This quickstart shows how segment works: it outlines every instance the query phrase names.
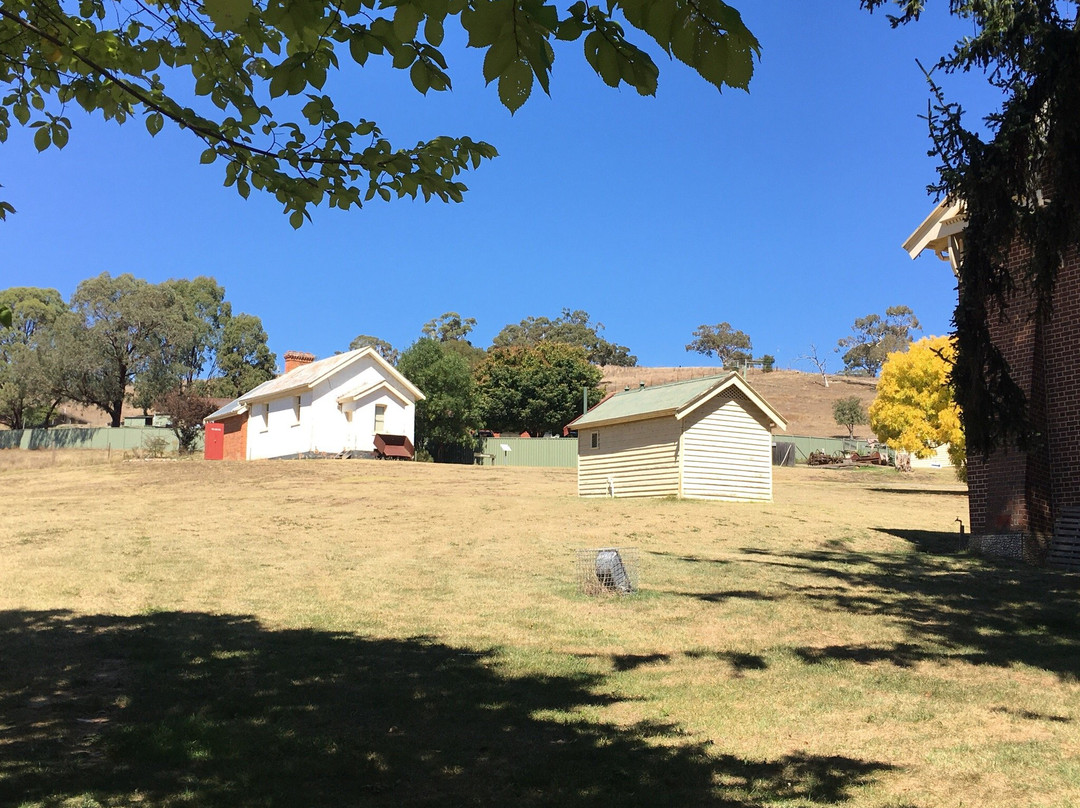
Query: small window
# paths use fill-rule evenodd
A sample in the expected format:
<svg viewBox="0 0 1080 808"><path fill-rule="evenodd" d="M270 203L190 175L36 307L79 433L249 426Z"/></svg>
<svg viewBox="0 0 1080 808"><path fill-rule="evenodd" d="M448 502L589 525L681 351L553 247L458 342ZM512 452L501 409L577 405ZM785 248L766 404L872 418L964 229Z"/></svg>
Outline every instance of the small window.
<svg viewBox="0 0 1080 808"><path fill-rule="evenodd" d="M267 429L269 425L269 417L270 407L269 402L262 405L262 412L263 428Z"/></svg>
<svg viewBox="0 0 1080 808"><path fill-rule="evenodd" d="M374 428L375 434L383 434L385 431L385 423L386 405L380 404L375 405Z"/></svg>
<svg viewBox="0 0 1080 808"><path fill-rule="evenodd" d="M301 400L301 396L295 396L293 399L293 405L294 423L298 424L300 422Z"/></svg>
<svg viewBox="0 0 1080 808"><path fill-rule="evenodd" d="M598 448L599 444L599 432L591 432L591 448Z"/></svg>

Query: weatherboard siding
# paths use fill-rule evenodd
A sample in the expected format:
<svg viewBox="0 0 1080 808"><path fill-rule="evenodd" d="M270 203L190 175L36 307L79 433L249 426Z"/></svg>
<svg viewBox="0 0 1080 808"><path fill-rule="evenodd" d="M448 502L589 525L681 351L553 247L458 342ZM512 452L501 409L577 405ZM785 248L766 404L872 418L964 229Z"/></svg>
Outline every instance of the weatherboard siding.
<svg viewBox="0 0 1080 808"><path fill-rule="evenodd" d="M691 414L683 421L682 496L689 498L744 501L772 499L771 430L751 413L749 402L741 392L729 391L712 403L705 412Z"/></svg>
<svg viewBox="0 0 1080 808"><path fill-rule="evenodd" d="M579 430L578 492L581 497L603 497L611 495L609 480L615 497L643 497L674 496L678 494L679 482L677 454L680 426L673 416ZM591 438L593 432L598 433L599 446L592 449Z"/></svg>

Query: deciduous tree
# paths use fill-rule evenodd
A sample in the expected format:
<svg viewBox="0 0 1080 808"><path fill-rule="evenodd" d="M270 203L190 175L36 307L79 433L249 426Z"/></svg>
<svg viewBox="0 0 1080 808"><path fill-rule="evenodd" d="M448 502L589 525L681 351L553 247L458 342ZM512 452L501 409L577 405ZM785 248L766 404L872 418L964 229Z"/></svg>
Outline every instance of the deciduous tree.
<svg viewBox="0 0 1080 808"><path fill-rule="evenodd" d="M868 423L868 415L859 398L854 396L839 399L833 403L833 412L835 423L848 429L849 438L853 438L853 431L855 426Z"/></svg>
<svg viewBox="0 0 1080 808"><path fill-rule="evenodd" d="M447 460L453 448L471 445L471 431L479 425L477 392L468 363L463 356L448 349L445 344L430 338L422 338L403 352L397 366L398 370L424 393L426 399L417 402L415 416L415 435L416 447L425 451L436 461Z"/></svg>
<svg viewBox="0 0 1080 808"><path fill-rule="evenodd" d="M921 327L912 310L906 306L894 306L886 309L885 315L872 314L855 319L852 335L839 340L836 351L846 350L842 356L846 373L864 373L871 376L877 376L887 356L892 352L904 350L911 341L912 331L920 331Z"/></svg>
<svg viewBox="0 0 1080 808"><path fill-rule="evenodd" d="M685 346L687 351L695 351L710 357L714 355L726 366L750 360L752 356L751 338L744 332L734 329L727 321L714 325L700 325L692 334L694 339Z"/></svg>
<svg viewBox="0 0 1080 808"><path fill-rule="evenodd" d="M197 386L188 385L177 387L165 393L154 402L154 408L170 417L171 427L178 440L178 450L180 454L190 453L198 436L203 430L203 419L214 411L215 407L209 398L198 392Z"/></svg>
<svg viewBox="0 0 1080 808"><path fill-rule="evenodd" d="M526 431L535 436L542 436L550 432L560 434L564 426L581 414L583 390L587 392L589 406L595 405L603 396L598 386L602 376L601 370L589 363L583 348L563 343L542 341L537 344L492 348L476 370L476 374L485 426L496 430L518 432Z"/></svg>
<svg viewBox="0 0 1080 808"><path fill-rule="evenodd" d="M423 196L459 201L466 188L458 174L497 154L493 146L464 137L436 137L410 148L393 147L376 122L343 112L324 90L329 74L350 61L361 66L376 58L408 73L418 92L449 90L448 60L441 51L446 25L461 25L471 47L484 49L483 78L497 84L500 101L513 112L529 98L535 81L547 93L557 43L583 39L585 58L607 85L626 84L643 94L655 93L659 68L627 34L646 33L669 55L688 64L714 86L747 87L759 46L735 10L720 0L617 0L602 7L578 1L565 8L520 0L417 2L409 0L277 0L253 5L243 0L168 0L150 5L122 0L87 0L75 5L48 0L4 0L0 16L0 142L13 122L32 127L38 150L66 145L74 106L122 123L139 116L152 136L172 125L206 142L201 163L224 162L226 183L246 198L253 188L274 194L297 227L309 216L308 207L324 202L345 209L377 197ZM0 202L0 219L15 209Z"/></svg>
<svg viewBox="0 0 1080 808"><path fill-rule="evenodd" d="M890 354L882 369L877 388L877 395L869 410L870 426L878 438L893 448L910 452L919 457L927 457L939 446L949 444L950 459L959 471L965 467L965 440L959 412L948 377L955 353L951 337L925 337L909 346L907 350Z"/></svg>

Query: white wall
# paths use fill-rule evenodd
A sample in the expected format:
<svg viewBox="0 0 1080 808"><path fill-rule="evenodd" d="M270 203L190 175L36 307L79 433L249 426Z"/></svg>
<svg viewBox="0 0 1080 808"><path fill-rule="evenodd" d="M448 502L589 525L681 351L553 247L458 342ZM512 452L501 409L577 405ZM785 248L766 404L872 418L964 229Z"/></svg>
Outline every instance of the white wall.
<svg viewBox="0 0 1080 808"><path fill-rule="evenodd" d="M384 390L373 392L356 401L339 406L337 399L350 391L384 380L382 369L370 358L365 357L323 381L313 389L301 393L301 408L299 422L294 416L294 392L270 401L269 423L264 427L262 403L253 404L248 426L248 459L257 459L287 456L306 452L337 453L346 450L372 451L374 447L375 404L386 404L385 431L392 434L403 434L413 441L415 405L407 404ZM351 410L353 415L350 423L343 410ZM387 381L406 394L392 379Z"/></svg>

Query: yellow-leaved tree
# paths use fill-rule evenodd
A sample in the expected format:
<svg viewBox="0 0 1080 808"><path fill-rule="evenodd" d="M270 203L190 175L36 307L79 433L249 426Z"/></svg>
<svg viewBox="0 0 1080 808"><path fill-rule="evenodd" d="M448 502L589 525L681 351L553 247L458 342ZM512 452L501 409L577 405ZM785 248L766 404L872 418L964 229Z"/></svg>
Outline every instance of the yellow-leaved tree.
<svg viewBox="0 0 1080 808"><path fill-rule="evenodd" d="M954 347L950 336L924 338L910 344L907 350L890 353L882 368L877 387L877 395L869 410L870 426L878 438L894 449L910 452L918 457L929 457L938 447L947 444L950 459L962 480L966 475L966 449L960 414L947 378L954 357Z"/></svg>

